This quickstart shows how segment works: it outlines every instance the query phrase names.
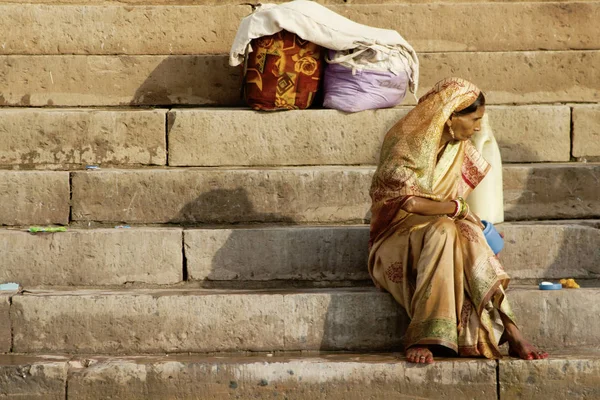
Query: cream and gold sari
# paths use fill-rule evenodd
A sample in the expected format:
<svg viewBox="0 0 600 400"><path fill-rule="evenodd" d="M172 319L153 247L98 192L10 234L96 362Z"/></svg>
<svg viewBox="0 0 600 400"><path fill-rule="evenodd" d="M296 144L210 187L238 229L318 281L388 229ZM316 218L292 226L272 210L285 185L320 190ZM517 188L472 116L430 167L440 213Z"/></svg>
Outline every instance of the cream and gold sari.
<svg viewBox="0 0 600 400"><path fill-rule="evenodd" d="M456 141L448 143L439 156L438 148L445 123L453 112L463 109L473 103L480 92L472 83L456 78L451 78L440 82L420 100L418 105L389 131L384 140L379 164L371 186L372 210L369 270L376 285L388 291L406 309L411 321L405 336L405 348L416 345L441 345L453 350L462 356L484 356L488 358L500 358L499 344L503 329L499 310L514 321L512 313L503 293L510 279L487 244L481 228L468 221L455 221L445 216L424 216L407 213L401 209L402 203L413 195L439 201L447 201L461 196L465 198L483 180L490 167L469 141Z"/></svg>

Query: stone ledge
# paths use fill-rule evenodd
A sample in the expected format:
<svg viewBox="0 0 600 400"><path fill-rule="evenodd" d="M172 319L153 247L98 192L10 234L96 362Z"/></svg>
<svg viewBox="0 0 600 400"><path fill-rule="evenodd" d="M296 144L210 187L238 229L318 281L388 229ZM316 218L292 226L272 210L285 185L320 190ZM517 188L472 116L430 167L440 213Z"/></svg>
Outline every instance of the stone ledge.
<svg viewBox="0 0 600 400"><path fill-rule="evenodd" d="M312 223L361 223L369 220L370 198L368 194L374 167L285 167L244 169L234 168L197 168L122 170L104 170L89 172L72 172L72 217L74 221L147 223L218 223L261 222ZM503 168L506 220L593 218L600 216L600 188L597 184L600 171L600 164L568 163L564 164L546 164L508 165Z"/></svg>
<svg viewBox="0 0 600 400"><path fill-rule="evenodd" d="M398 398L399 392L404 397L435 398L457 399L472 398L495 398L496 389L495 362L484 360L445 360L423 368L416 368L392 355L355 354L343 355L329 354L320 356L272 356L204 358L200 357L174 357L150 358L141 362L128 359L116 359L100 360L89 367L73 371L70 376L68 390L69 398L99 399L109 397L123 399L162 398L193 399L201 392L204 398L250 399L285 398L292 400L360 400L368 398Z"/></svg>
<svg viewBox="0 0 600 400"><path fill-rule="evenodd" d="M371 288L349 289L275 290L241 291L172 289L154 290L95 290L39 291L14 297L10 312L14 335L13 351L21 353L137 354L145 353L272 351L323 350L386 350L400 348L402 335L408 325L408 317L390 295ZM600 289L594 288L554 291L541 291L537 289L517 288L508 290L508 297L524 336L546 350L596 346L600 321L596 317L600 311L600 305L596 302Z"/></svg>
<svg viewBox="0 0 600 400"><path fill-rule="evenodd" d="M315 281L371 280L367 271L369 226L292 226L278 227L203 229L184 230L185 250L189 279L194 280L229 281L304 280ZM545 225L535 223L521 224L504 223L497 226L506 236L506 247L500 254L504 266L513 280L534 279L556 279L568 277L579 279L597 279L600 275L600 253L596 251L600 237L600 230L574 223Z"/></svg>
<svg viewBox="0 0 600 400"><path fill-rule="evenodd" d="M0 282L15 281L24 286L34 286L53 285L57 286L120 285L127 283L166 284L179 283L183 278L182 230L173 228L133 228L131 229L96 229L90 230L70 229L66 232L51 234L33 234L11 230L0 230L0 242L5 250L0 261Z"/></svg>
<svg viewBox="0 0 600 400"><path fill-rule="evenodd" d="M38 356L12 355L0 355L0 397L10 399L53 400L64 400L66 396L67 373L68 369L68 362L65 357L53 356L42 357Z"/></svg>
<svg viewBox="0 0 600 400"><path fill-rule="evenodd" d="M152 290L119 290L32 291L35 293L13 297L11 312L14 335L13 351L23 353L78 353L123 354L183 352L309 350L380 349L400 346L402 328L406 326L406 316L388 294L363 289L292 291L229 291L172 289Z"/></svg>
<svg viewBox="0 0 600 400"><path fill-rule="evenodd" d="M185 6L119 5L38 5L32 4L0 5L0 27L7 27L0 35L4 38L0 54L131 54L206 54L225 53L229 51L241 19L252 12L247 5L201 5L197 3ZM501 2L473 4L362 4L327 5L334 11L357 22L380 28L398 30L418 52L558 50L595 50L600 48L600 40L592 21L600 19L600 4L593 2L573 4ZM503 15L503 24L494 23L498 15Z"/></svg>
<svg viewBox="0 0 600 400"><path fill-rule="evenodd" d="M69 172L62 172L12 171L0 171L0 225L59 224L65 225L69 222L70 204Z"/></svg>
<svg viewBox="0 0 600 400"><path fill-rule="evenodd" d="M499 373L500 399L534 399L563 400L569 398L590 398L600 398L600 359L596 352L581 352L581 355L554 356L552 353L549 360L532 362L526 362L510 359L499 361Z"/></svg>
<svg viewBox="0 0 600 400"><path fill-rule="evenodd" d="M0 132L4 140L12 145L0 149L0 165L16 165L30 167L53 167L94 164L138 164L162 165L166 164L166 136L165 132L166 110L119 110L73 109L69 110L57 109L0 109Z"/></svg>
<svg viewBox="0 0 600 400"><path fill-rule="evenodd" d="M7 353L11 351L12 343L12 332L10 316L9 312L10 310L10 295L0 293L0 353ZM0 384L0 388L2 387Z"/></svg>
<svg viewBox="0 0 600 400"><path fill-rule="evenodd" d="M0 56L0 106L109 106L132 105L212 105L231 106L240 104L240 68L228 67L228 55L166 56L88 56L83 55L23 56ZM421 77L418 95L422 95L441 79L448 76L460 76L477 84L487 95L488 104L525 104L567 102L598 102L600 98L600 71L593 66L600 64L600 51L530 51L526 52L479 52L421 53ZM408 96L405 104L414 104L415 100Z"/></svg>
<svg viewBox="0 0 600 400"><path fill-rule="evenodd" d="M596 159L600 159L600 105L575 105L573 109L573 156L578 157Z"/></svg>
<svg viewBox="0 0 600 400"><path fill-rule="evenodd" d="M262 113L249 110L213 109L177 109L169 112L169 166L222 166L307 165L376 164L383 137L392 126L409 111L406 107L348 114L333 110L314 110L290 111L283 113ZM492 128L499 144L504 162L570 161L570 108L566 106L488 106L487 110Z"/></svg>

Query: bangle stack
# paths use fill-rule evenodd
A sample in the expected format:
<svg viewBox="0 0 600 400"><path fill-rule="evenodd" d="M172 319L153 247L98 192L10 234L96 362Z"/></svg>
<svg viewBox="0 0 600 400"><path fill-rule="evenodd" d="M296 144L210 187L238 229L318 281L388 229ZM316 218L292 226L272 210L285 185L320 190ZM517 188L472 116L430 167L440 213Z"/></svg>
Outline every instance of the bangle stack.
<svg viewBox="0 0 600 400"><path fill-rule="evenodd" d="M470 207L462 197L458 197L457 199L452 200L456 205L455 211L454 211L450 217L451 219L455 220L457 219L462 220L466 218L470 211Z"/></svg>

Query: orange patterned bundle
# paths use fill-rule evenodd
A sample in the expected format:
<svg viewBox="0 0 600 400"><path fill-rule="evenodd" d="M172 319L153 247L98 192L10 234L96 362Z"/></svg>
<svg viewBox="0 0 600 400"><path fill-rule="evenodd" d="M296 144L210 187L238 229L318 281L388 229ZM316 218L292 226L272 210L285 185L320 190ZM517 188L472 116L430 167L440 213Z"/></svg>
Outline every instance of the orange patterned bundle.
<svg viewBox="0 0 600 400"><path fill-rule="evenodd" d="M322 48L316 44L303 40L295 34L286 31L282 31L273 35L254 39L251 44L253 51L248 55L246 75L244 81L244 96L248 105L255 110L297 109L306 109L311 105L319 88L323 67Z"/></svg>

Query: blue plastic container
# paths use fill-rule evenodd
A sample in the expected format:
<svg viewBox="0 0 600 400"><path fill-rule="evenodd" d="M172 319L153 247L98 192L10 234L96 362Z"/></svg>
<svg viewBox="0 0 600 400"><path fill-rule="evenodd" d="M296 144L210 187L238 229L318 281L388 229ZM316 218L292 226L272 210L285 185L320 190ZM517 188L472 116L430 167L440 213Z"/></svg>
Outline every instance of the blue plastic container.
<svg viewBox="0 0 600 400"><path fill-rule="evenodd" d="M504 241L492 223L488 222L489 221L482 220L484 227L483 233L489 246L496 255L503 249L504 245Z"/></svg>
<svg viewBox="0 0 600 400"><path fill-rule="evenodd" d="M539 285L539 289L542 290L558 290L562 289L562 284L558 283L544 284L540 283Z"/></svg>

